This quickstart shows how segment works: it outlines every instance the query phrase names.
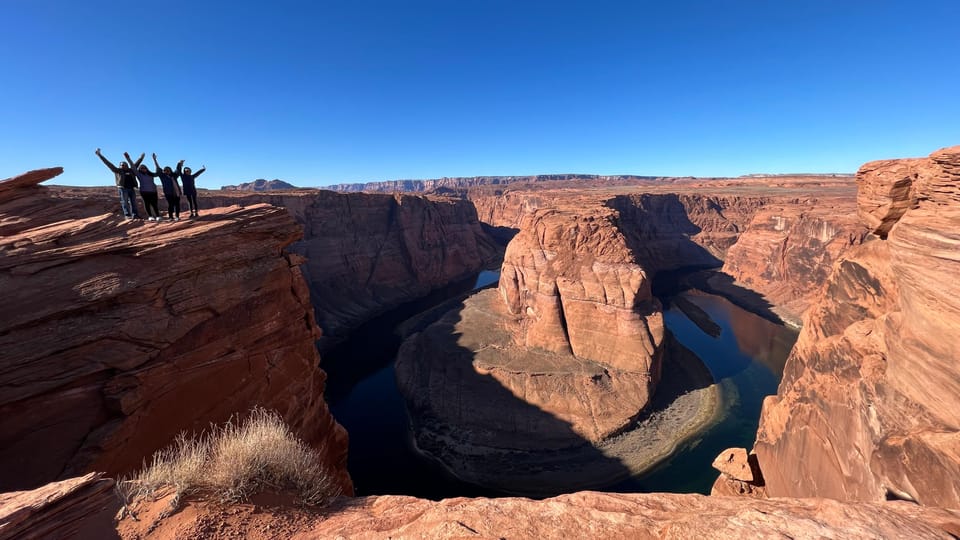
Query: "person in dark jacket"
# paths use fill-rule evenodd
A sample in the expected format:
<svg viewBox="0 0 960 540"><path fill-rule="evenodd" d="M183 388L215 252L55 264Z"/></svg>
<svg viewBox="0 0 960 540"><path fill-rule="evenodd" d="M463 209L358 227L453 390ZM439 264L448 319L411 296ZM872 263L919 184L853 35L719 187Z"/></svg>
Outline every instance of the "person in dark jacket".
<svg viewBox="0 0 960 540"><path fill-rule="evenodd" d="M119 168L102 155L100 147L94 152L100 159L115 175L115 182L118 188L118 192L120 199L121 207L124 217L128 219L140 219L136 203L135 194L135 190L137 183L134 173L135 168L130 168L127 162L122 161ZM142 154L136 163L139 164L145 156ZM125 153L125 157L130 160L129 155Z"/></svg>
<svg viewBox="0 0 960 540"><path fill-rule="evenodd" d="M176 172L179 176L182 183L183 193L186 197L188 201L190 212L190 217L198 217L197 193L196 188L195 179L205 171L205 166L202 166L201 169L193 173L190 167L182 167L185 160L179 160Z"/></svg>
<svg viewBox="0 0 960 540"><path fill-rule="evenodd" d="M167 201L168 207L168 216L170 220L180 221L180 200L182 191L177 180L179 175L168 166L161 168L158 162L155 152L152 156L155 164L156 169L155 173L159 178L163 187L164 196Z"/></svg>
<svg viewBox="0 0 960 540"><path fill-rule="evenodd" d="M147 219L151 221L160 221L161 218L158 203L158 195L157 188L154 181L156 174L150 171L146 165L142 165L139 161L136 164L136 177L139 182L141 198L143 199L145 210L148 215Z"/></svg>

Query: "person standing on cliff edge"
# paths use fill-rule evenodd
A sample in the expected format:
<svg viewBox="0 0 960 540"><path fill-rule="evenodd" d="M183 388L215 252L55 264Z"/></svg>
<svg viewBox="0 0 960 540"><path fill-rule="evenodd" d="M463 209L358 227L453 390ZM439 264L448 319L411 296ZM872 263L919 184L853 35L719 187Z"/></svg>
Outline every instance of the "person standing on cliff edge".
<svg viewBox="0 0 960 540"><path fill-rule="evenodd" d="M167 201L168 209L168 216L171 221L175 220L180 221L180 200L182 191L177 180L179 175L168 166L161 168L157 160L157 156L154 152L152 155L156 169L155 173L159 178L163 187L164 196Z"/></svg>
<svg viewBox="0 0 960 540"><path fill-rule="evenodd" d="M129 155L125 154L126 159L136 171L136 176L140 185L140 193L144 203L145 210L148 215L147 221L160 221L160 213L158 205L158 195L157 188L153 180L156 174L149 171L146 165L139 164L142 158L135 163L130 159Z"/></svg>
<svg viewBox="0 0 960 540"><path fill-rule="evenodd" d="M100 159L115 175L115 182L117 186L122 210L123 214L126 219L140 219L136 203L135 189L137 185L137 180L135 174L136 165L131 169L126 161L122 161L119 168L102 155L100 148L96 148L95 153ZM142 154L136 163L139 164L143 159L145 154ZM129 156L125 152L124 156Z"/></svg>
<svg viewBox="0 0 960 540"><path fill-rule="evenodd" d="M182 168L183 164L185 160L180 160L177 165L176 173L178 174L181 180L183 189L183 193L187 198L190 210L190 218L198 217L197 192L196 190L195 179L205 171L205 166L202 166L201 169L193 173L190 167Z"/></svg>

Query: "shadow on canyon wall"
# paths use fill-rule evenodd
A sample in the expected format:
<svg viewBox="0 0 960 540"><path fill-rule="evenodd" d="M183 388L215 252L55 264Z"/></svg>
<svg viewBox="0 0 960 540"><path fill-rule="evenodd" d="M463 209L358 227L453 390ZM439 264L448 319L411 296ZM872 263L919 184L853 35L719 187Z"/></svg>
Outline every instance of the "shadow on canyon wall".
<svg viewBox="0 0 960 540"><path fill-rule="evenodd" d="M513 238L519 232L519 228L503 226L493 226L481 221L481 229L499 245L505 248Z"/></svg>
<svg viewBox="0 0 960 540"><path fill-rule="evenodd" d="M460 479L505 494L544 497L566 492L601 487L628 476L630 472L618 459L607 456L576 432L569 423L520 398L516 392L524 390L543 396L544 387L536 388L550 378L544 369L531 376L508 373L520 388L512 391L492 374L498 367L487 373L478 372L473 363L485 347L505 339L503 327L497 328L495 317L459 302L438 321L404 344L397 359L397 383L405 397L418 448L441 462ZM471 326L471 335L465 338L456 328L461 322ZM552 398L564 400L563 392L557 392ZM566 397L575 402L576 395Z"/></svg>
<svg viewBox="0 0 960 540"><path fill-rule="evenodd" d="M722 266L723 261L691 238L704 230L691 221L683 201L677 194L645 194L632 196L626 195L616 196L607 201L606 206L617 211L620 216L619 227L636 261L645 269L654 274L652 286L654 295L663 298L683 290L694 288L724 297L736 305L777 324L783 324L782 320L773 310L774 305L762 295L735 283L732 277L716 270ZM722 216L718 208L717 215Z"/></svg>
<svg viewBox="0 0 960 540"><path fill-rule="evenodd" d="M556 372L557 358L539 350L500 349L497 344L509 343L510 337L487 303L458 302L436 323L406 343L398 358L397 381L406 397L420 449L442 461L464 481L495 490L486 497L504 494L543 497L586 489L603 489L636 474L638 466L648 467L653 455L663 460L676 446L678 434L690 419L672 406L677 398L712 385L714 381L704 363L667 332L661 380L648 406L637 413L626 428L597 445L578 433L571 424L531 402L549 400L553 409L582 409L581 417L593 412L582 402L590 397L583 386L611 384L608 378L587 371L564 376ZM483 358L493 351L508 358L494 367ZM513 368L514 361L530 373ZM461 332L465 325L469 330L465 337Z"/></svg>

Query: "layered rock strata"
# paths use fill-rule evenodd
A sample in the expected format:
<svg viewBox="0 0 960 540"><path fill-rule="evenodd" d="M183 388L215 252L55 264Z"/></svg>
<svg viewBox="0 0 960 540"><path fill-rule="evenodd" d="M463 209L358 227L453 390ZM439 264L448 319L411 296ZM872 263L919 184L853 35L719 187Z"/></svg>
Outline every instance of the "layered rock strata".
<svg viewBox="0 0 960 540"><path fill-rule="evenodd" d="M85 476L48 484L31 491L0 493L0 540L44 540L52 538L105 538L116 537L114 520L120 505L114 489L114 481L97 473L91 473Z"/></svg>
<svg viewBox="0 0 960 540"><path fill-rule="evenodd" d="M862 243L867 230L857 219L854 186L849 180L813 178L789 183L780 180L760 185L757 179L700 183L650 184L630 190L622 187L620 195L610 195L610 189L581 190L523 190L470 193L481 220L497 231L517 231L536 210L562 206L577 200L582 208L605 206L616 208L621 218L620 227L644 268L652 273L689 267L718 267L734 281L713 280L710 289L733 298L743 297L741 289L763 295L765 305L780 317L798 326L802 316L826 279L834 262L849 247Z"/></svg>
<svg viewBox="0 0 960 540"><path fill-rule="evenodd" d="M284 251L302 232L286 211L265 205L223 208L208 212L200 220L162 223L125 220L117 215L117 201L78 196L36 185L53 174L32 174L0 183L0 290L4 290L4 314L0 327L0 463L4 463L0 489L20 489L94 469L114 475L129 472L183 430L201 430L257 405L279 411L300 436L321 449L345 493L352 491L345 468L346 434L331 416L323 400L324 376L314 342L318 335L306 283L300 271L301 258Z"/></svg>
<svg viewBox="0 0 960 540"><path fill-rule="evenodd" d="M469 278L496 262L500 253L493 241L482 231L473 206L467 201L407 195L343 194L320 190L300 193L243 195L211 192L200 199L204 206L247 205L266 203L285 208L304 229L303 238L290 246L290 250L305 257L304 273L309 285L318 324L323 331L319 343L322 351L343 340L359 325L400 304L420 298L435 290Z"/></svg>
<svg viewBox="0 0 960 540"><path fill-rule="evenodd" d="M841 203L808 198L782 203L768 203L755 213L741 234L725 253L722 270L745 288L763 293L780 316L796 326L800 325L801 318L827 279L834 264L846 250L863 242L868 231L858 220L848 200Z"/></svg>
<svg viewBox="0 0 960 540"><path fill-rule="evenodd" d="M788 361L778 394L765 402L755 448L770 496L809 496L864 501L902 498L928 505L960 508L960 370L956 361L960 354L960 189L960 146L937 151L926 159L866 163L858 173L860 217L874 232L874 239L846 252L827 282Z"/></svg>
<svg viewBox="0 0 960 540"><path fill-rule="evenodd" d="M456 498L437 502L401 496L380 496L343 500L320 512L246 505L227 508L188 502L185 510L164 518L158 516L170 501L162 500L138 512L139 522L125 517L118 529L122 539L185 537L229 538L254 534L297 539L318 538L382 539L387 538L418 538L425 539L480 538L554 539L575 538L606 539L689 539L796 538L881 539L885 538L950 539L960 534L960 516L955 512L898 502L866 504L847 504L829 500L805 499L757 500L677 494L626 494L582 492L538 501L518 498L476 499Z"/></svg>

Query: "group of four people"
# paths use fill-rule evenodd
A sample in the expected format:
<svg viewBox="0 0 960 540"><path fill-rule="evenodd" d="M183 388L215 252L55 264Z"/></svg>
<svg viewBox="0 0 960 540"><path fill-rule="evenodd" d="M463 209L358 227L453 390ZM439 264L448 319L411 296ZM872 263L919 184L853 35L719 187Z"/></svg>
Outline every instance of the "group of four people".
<svg viewBox="0 0 960 540"><path fill-rule="evenodd" d="M101 154L99 147L95 153L108 168L114 173L124 216L128 219L140 219L134 191L139 188L148 220L161 221L158 203L158 193L154 178L159 178L168 207L168 219L180 221L180 205L181 195L186 196L190 211L190 217L198 217L196 178L205 171L205 166L194 173L190 167L183 167L184 160L179 160L175 171L168 166L160 168L156 153L152 155L156 171L150 171L147 166L142 164L144 153L134 162L128 153L124 153L125 160L117 167Z"/></svg>

